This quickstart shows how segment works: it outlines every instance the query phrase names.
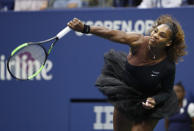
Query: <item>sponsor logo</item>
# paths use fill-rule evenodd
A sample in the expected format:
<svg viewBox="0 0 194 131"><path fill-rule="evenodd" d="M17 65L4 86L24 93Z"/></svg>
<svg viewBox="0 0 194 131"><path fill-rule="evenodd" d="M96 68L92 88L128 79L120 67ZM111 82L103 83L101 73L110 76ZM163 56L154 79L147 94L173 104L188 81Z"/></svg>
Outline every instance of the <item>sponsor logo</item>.
<svg viewBox="0 0 194 131"><path fill-rule="evenodd" d="M157 76L158 75L152 74L150 75L153 77Z"/></svg>
<svg viewBox="0 0 194 131"><path fill-rule="evenodd" d="M114 107L112 106L94 106L94 112L96 117L95 117L96 119L94 124L93 125L93 129L96 130L112 130L113 128L113 113Z"/></svg>
<svg viewBox="0 0 194 131"><path fill-rule="evenodd" d="M18 75L21 78L25 78L39 69L41 65L40 64L39 62L33 59L27 54L24 54L20 57L15 57L14 60L11 61L10 65L10 69L14 71L17 77ZM50 80L54 77L53 76L50 72L52 70L53 66L53 64L51 60L47 60L47 63L46 61L45 66L41 72L33 79L32 80ZM11 80L12 78L7 69L7 62L5 58L5 55L0 55L0 80Z"/></svg>
<svg viewBox="0 0 194 131"><path fill-rule="evenodd" d="M154 22L154 20L138 20L134 21L130 20L126 21L128 20L107 20L101 21L103 20L99 20L95 21L83 21L85 24L95 26L101 26L111 29L115 30L119 30L127 32L135 32L144 34L148 34L148 33L152 26ZM76 31L76 35L80 36L84 35L91 36L91 34L85 34L77 32Z"/></svg>
<svg viewBox="0 0 194 131"><path fill-rule="evenodd" d="M152 70L152 74L149 76L155 77L159 75L160 73L161 72L153 71Z"/></svg>

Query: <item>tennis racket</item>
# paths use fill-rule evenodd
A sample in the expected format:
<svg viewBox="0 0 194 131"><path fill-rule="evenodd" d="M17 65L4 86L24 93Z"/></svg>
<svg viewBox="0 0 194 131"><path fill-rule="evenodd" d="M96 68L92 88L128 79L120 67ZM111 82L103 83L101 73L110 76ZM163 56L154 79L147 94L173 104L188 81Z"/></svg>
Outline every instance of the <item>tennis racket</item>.
<svg viewBox="0 0 194 131"><path fill-rule="evenodd" d="M60 39L70 31L71 29L67 26L55 36L49 39L43 41L35 42L30 42L24 43L17 47L12 51L7 63L7 68L12 77L19 80L28 80L32 79L38 75L42 70L44 67L49 54L58 40ZM46 48L42 45L49 42L51 42L51 44L47 52Z"/></svg>

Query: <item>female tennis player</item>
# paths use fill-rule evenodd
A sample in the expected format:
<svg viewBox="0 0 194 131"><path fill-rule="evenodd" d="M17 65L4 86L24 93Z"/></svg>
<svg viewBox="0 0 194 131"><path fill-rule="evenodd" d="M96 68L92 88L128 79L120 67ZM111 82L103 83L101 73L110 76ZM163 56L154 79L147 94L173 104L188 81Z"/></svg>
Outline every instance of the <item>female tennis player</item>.
<svg viewBox="0 0 194 131"><path fill-rule="evenodd" d="M96 82L96 85L103 94L107 96L108 100L115 106L113 120L114 131L152 131L160 119L171 115L177 111L178 107L177 99L173 89L175 74L175 65L186 52L185 50L186 46L184 38L184 33L179 23L175 19L168 15L162 15L156 20L152 30L151 31L150 36L146 36L136 33L128 33L121 31L108 29L104 27L89 26L82 23L79 19L75 18L68 23L68 26L72 29L84 33L90 33L110 40L116 42L128 45L130 46L130 50L128 54L127 53L111 50L104 55L105 63L101 73Z"/></svg>

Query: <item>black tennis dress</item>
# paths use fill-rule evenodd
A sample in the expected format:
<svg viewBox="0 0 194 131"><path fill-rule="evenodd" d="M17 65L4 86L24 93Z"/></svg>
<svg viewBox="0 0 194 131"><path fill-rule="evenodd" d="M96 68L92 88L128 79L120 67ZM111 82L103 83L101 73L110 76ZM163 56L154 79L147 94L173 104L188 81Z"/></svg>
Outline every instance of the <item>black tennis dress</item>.
<svg viewBox="0 0 194 131"><path fill-rule="evenodd" d="M120 51L116 51L112 49L107 53L104 56L105 63L102 72L95 83L99 90L107 97L109 102L111 103L130 120L135 122L139 122L144 121L148 119L159 119L173 115L177 111L178 107L177 97L172 89L173 87L175 75L175 63L168 60L168 58L158 63L153 65L143 66L135 66L130 64L127 60L127 53ZM152 97L155 98L156 104L155 108L151 109L146 109L142 106L142 102L145 102L148 97Z"/></svg>

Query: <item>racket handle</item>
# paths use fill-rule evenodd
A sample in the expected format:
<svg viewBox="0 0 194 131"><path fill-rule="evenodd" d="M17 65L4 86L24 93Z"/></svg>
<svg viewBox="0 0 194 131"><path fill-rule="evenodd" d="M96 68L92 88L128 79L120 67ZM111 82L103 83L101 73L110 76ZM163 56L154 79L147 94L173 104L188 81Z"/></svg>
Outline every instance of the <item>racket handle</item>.
<svg viewBox="0 0 194 131"><path fill-rule="evenodd" d="M59 39L60 39L70 31L71 31L71 28L67 26L68 27L66 27L55 36Z"/></svg>

